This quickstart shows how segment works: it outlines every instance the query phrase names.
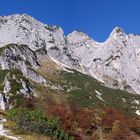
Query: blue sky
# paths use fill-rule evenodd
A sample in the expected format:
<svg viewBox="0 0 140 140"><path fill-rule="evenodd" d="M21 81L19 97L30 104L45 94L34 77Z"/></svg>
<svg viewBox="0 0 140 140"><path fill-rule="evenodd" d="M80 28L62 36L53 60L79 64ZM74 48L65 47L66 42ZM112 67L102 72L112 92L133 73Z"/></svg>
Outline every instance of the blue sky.
<svg viewBox="0 0 140 140"><path fill-rule="evenodd" d="M133 33L140 34L140 0L0 0L0 15L6 15L18 13L26 13L43 22L47 24L57 25L62 27L66 35L74 30L77 30L85 32L94 39L98 41L105 41L114 27L118 26L124 29L125 32L129 33Z"/></svg>

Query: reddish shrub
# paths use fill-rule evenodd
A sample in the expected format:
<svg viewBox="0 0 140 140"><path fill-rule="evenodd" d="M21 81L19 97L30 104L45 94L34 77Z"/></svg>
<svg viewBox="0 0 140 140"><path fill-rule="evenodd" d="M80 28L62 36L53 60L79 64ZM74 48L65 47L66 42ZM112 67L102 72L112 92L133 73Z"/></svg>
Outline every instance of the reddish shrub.
<svg viewBox="0 0 140 140"><path fill-rule="evenodd" d="M103 116L102 117L102 124L104 125L112 128L113 122L116 120L125 121L126 123L127 119L127 118L123 113L111 108L105 108L104 111L105 112Z"/></svg>
<svg viewBox="0 0 140 140"><path fill-rule="evenodd" d="M81 109L81 110L78 111L76 116L76 120L80 128L85 128L85 129L90 127L93 121L95 116L93 112L93 111Z"/></svg>

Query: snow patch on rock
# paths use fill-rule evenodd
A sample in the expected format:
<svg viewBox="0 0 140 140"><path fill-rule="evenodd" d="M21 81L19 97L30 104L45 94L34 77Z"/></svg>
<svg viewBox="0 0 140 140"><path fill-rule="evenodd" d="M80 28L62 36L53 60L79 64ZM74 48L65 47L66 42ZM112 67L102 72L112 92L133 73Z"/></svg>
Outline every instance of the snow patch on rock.
<svg viewBox="0 0 140 140"><path fill-rule="evenodd" d="M102 93L96 90L95 91L96 95L101 101L105 101L104 100L101 96L102 96Z"/></svg>
<svg viewBox="0 0 140 140"><path fill-rule="evenodd" d="M132 103L135 104L139 105L140 104L139 100L133 100Z"/></svg>
<svg viewBox="0 0 140 140"><path fill-rule="evenodd" d="M140 110L136 110L135 114L136 113L138 115L140 115Z"/></svg>

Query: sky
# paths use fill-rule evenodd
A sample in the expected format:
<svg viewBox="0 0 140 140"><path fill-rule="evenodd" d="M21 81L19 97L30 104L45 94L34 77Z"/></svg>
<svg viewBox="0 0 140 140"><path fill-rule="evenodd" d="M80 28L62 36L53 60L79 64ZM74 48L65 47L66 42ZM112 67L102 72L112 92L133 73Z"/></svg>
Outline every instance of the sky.
<svg viewBox="0 0 140 140"><path fill-rule="evenodd" d="M81 31L86 33L95 40L101 42L105 41L114 27L120 27L127 33L131 33L140 34L140 0L0 0L0 14L1 16L13 14L17 14L17 13L21 14L25 13L30 15L37 19L46 24L53 25L61 26L63 29L66 35L71 32L75 30Z"/></svg>

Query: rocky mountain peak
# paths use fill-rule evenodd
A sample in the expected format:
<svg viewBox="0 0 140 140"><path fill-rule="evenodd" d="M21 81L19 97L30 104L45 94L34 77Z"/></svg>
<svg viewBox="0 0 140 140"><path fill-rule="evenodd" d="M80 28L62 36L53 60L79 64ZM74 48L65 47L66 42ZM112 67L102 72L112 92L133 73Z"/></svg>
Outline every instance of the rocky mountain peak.
<svg viewBox="0 0 140 140"><path fill-rule="evenodd" d="M115 27L110 34L108 38L105 42L102 43L107 44L105 43L109 44L108 43L110 44L111 42L118 41L123 41L127 40L127 34L123 31L124 30L119 27Z"/></svg>
<svg viewBox="0 0 140 140"><path fill-rule="evenodd" d="M62 42L64 38L63 31L60 27L46 25L36 20L30 16L25 14L19 15L20 14L15 14L17 15L5 16L0 17L0 37L1 35L0 42L0 47L4 46L11 43L20 44L25 44L29 46L31 50L36 50L44 47L45 48L49 48L49 47L54 45L55 43L58 44Z"/></svg>
<svg viewBox="0 0 140 140"><path fill-rule="evenodd" d="M76 43L85 41L89 39L91 39L88 35L82 32L78 31L73 31L72 33L68 34L68 37L67 35L68 40L72 43Z"/></svg>
<svg viewBox="0 0 140 140"><path fill-rule="evenodd" d="M124 33L123 29L119 27L115 27L112 32L117 33L115 34L120 33Z"/></svg>
<svg viewBox="0 0 140 140"><path fill-rule="evenodd" d="M110 37L113 36L113 37L120 36L124 36L125 34L125 33L122 28L118 27L115 27L112 31L110 35Z"/></svg>

